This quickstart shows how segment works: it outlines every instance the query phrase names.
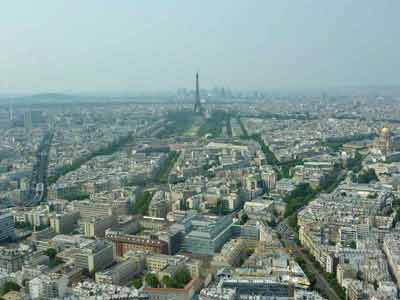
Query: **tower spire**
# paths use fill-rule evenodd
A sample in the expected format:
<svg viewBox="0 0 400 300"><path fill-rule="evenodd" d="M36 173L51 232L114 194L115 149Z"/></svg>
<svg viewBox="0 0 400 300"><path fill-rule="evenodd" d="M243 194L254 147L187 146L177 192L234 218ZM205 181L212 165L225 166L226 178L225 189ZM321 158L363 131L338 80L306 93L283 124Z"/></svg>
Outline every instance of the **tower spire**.
<svg viewBox="0 0 400 300"><path fill-rule="evenodd" d="M196 76L196 93L195 97L196 97L195 101L194 112L196 113L200 113L201 111L200 93L199 88L199 74L197 71Z"/></svg>

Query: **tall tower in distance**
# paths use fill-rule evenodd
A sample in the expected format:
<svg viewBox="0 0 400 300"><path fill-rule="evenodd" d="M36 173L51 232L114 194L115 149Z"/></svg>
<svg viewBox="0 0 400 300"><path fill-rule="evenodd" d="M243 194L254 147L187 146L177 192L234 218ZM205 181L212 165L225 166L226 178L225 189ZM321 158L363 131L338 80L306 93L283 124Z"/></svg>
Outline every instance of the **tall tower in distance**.
<svg viewBox="0 0 400 300"><path fill-rule="evenodd" d="M9 120L11 123L14 119L14 115L12 102L10 102L9 105Z"/></svg>
<svg viewBox="0 0 400 300"><path fill-rule="evenodd" d="M196 76L196 92L195 97L196 97L195 101L194 112L196 113L200 113L202 112L200 99L199 82L199 75L197 71Z"/></svg>

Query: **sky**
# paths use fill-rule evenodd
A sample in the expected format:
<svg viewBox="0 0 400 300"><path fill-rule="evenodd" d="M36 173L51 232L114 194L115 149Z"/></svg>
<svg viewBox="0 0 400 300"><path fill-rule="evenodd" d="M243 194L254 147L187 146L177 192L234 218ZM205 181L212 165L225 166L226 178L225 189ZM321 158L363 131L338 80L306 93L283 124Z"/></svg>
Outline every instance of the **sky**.
<svg viewBox="0 0 400 300"><path fill-rule="evenodd" d="M199 71L201 87L225 86L234 89L284 89L379 85L400 85L400 0L339 0L331 1L309 0L85 0L2 0L0 15L0 93L85 92L111 92L172 91L178 88L193 88L195 71Z"/></svg>

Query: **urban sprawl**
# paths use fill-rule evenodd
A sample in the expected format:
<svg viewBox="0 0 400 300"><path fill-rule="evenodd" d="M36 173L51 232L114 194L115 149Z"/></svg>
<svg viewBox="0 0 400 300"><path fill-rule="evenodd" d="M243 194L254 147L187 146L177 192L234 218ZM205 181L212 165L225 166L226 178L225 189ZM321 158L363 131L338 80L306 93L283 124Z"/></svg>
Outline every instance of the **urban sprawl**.
<svg viewBox="0 0 400 300"><path fill-rule="evenodd" d="M400 274L400 108L392 96L331 96L327 95L275 97L261 92L235 92L221 88L200 90L198 74L194 91L182 89L166 100L75 102L29 104L13 100L0 107L0 298L6 300L75 299L240 300L325 300L399 300Z"/></svg>

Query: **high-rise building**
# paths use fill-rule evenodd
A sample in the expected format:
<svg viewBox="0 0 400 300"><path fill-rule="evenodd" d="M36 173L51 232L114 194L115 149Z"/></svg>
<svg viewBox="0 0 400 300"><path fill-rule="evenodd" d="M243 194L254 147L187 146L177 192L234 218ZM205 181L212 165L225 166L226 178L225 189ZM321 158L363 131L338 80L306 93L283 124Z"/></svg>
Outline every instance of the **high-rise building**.
<svg viewBox="0 0 400 300"><path fill-rule="evenodd" d="M11 240L15 238L15 223L14 225L13 217L11 213L4 213L0 212L0 242L7 240Z"/></svg>
<svg viewBox="0 0 400 300"><path fill-rule="evenodd" d="M26 130L31 130L33 126L32 122L32 118L31 111L28 111L24 113L24 126Z"/></svg>

